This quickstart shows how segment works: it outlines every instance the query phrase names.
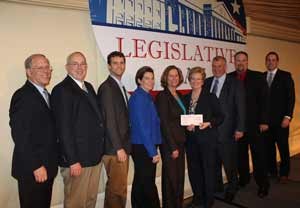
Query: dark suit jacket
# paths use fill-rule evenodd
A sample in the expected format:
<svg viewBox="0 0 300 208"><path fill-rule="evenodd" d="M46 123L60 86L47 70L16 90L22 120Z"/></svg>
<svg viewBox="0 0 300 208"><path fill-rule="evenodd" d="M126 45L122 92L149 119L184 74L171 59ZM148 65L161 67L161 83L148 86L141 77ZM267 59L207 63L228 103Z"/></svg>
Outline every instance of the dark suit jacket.
<svg viewBox="0 0 300 208"><path fill-rule="evenodd" d="M211 124L211 128L209 127L203 130L199 130L198 126L196 127L194 132L186 131L187 133L187 141L194 141L198 143L212 142L216 142L218 137L218 131L217 127L221 125L224 119L224 115L221 108L219 101L215 94L209 93L202 90L202 91L199 97L197 105L195 110L195 114L203 114L203 122L210 122ZM192 92L191 92L184 97L184 101L187 111L189 108L190 103L191 99L191 96Z"/></svg>
<svg viewBox="0 0 300 208"><path fill-rule="evenodd" d="M247 69L246 76L245 80L243 81L245 89L246 95L246 131L257 131L260 124L268 124L269 120L269 116L268 95L268 88L267 83L263 76L263 73L256 71L254 71ZM235 71L228 74L237 78L237 72Z"/></svg>
<svg viewBox="0 0 300 208"><path fill-rule="evenodd" d="M70 76L67 76L64 80L55 86L52 91L51 105L55 116L58 135L61 149L60 160L60 165L64 167L68 167L73 164L79 162L83 168L93 166L99 163L103 154L104 142L104 134L103 123L99 107L97 104L95 91L90 83L86 82L85 83L88 93L82 90Z"/></svg>
<svg viewBox="0 0 300 208"><path fill-rule="evenodd" d="M278 69L274 77L270 88L269 89L269 94L270 94L269 98L270 120L270 125L275 126L280 126L283 118L286 116L293 117L293 113L295 102L295 91L294 82L290 73L289 72ZM267 72L264 73L265 80L267 76Z"/></svg>
<svg viewBox="0 0 300 208"><path fill-rule="evenodd" d="M12 168L12 176L19 180L34 180L33 171L43 166L46 168L48 177L50 179L55 177L57 173L58 163L58 151L57 138L55 132L55 123L52 114L43 97L33 84L28 81L22 87L15 92L12 98L9 111L11 132L12 137L15 144L13 155Z"/></svg>
<svg viewBox="0 0 300 208"><path fill-rule="evenodd" d="M105 125L105 154L111 155L115 155L117 150L122 148L129 154L131 149L130 145L131 147L129 132L129 120L128 109L121 90L117 82L110 76L100 85L98 90L97 97L98 102L101 107L101 109Z"/></svg>
<svg viewBox="0 0 300 208"><path fill-rule="evenodd" d="M245 132L246 113L245 96L245 92L244 87L240 81L229 75L226 76L224 83L220 93L219 100L222 110L225 116L223 123L218 127L219 135L218 140L221 142L230 142L234 141L234 135L235 131ZM214 77L211 77L205 80L204 91L210 92L211 87Z"/></svg>
<svg viewBox="0 0 300 208"><path fill-rule="evenodd" d="M166 88L157 95L156 100L156 105L159 117L160 117L161 125L161 130L163 138L163 144L167 146L167 149L171 152L175 151L178 147L179 144L183 144L186 140L185 135L185 129L180 124L180 115L184 113L182 109L179 105L178 103L169 90ZM183 98L179 92L177 92L177 93L183 103Z"/></svg>

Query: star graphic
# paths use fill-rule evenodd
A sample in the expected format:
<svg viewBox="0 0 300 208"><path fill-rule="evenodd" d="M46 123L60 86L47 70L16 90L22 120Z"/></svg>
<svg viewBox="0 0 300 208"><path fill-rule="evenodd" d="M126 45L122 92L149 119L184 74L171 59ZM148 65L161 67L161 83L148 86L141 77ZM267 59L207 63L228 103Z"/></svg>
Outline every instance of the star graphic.
<svg viewBox="0 0 300 208"><path fill-rule="evenodd" d="M241 14L240 13L239 11L240 7L240 6L237 2L237 0L234 0L234 3L231 3L231 4L233 8L233 13Z"/></svg>

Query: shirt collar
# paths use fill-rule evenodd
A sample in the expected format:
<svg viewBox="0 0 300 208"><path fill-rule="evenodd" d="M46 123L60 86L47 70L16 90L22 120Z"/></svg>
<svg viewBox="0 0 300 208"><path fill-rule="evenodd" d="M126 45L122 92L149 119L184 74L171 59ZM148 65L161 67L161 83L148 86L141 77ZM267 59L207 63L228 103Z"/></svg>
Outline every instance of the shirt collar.
<svg viewBox="0 0 300 208"><path fill-rule="evenodd" d="M33 84L38 91L43 95L45 89L46 88L42 86L35 83L30 80L27 80L32 84Z"/></svg>
<svg viewBox="0 0 300 208"><path fill-rule="evenodd" d="M214 81L217 79L218 79L219 83L223 83L224 82L226 77L226 73L225 73L220 77L219 78L215 77L214 76Z"/></svg>
<svg viewBox="0 0 300 208"><path fill-rule="evenodd" d="M122 84L121 80L117 79L114 75L110 74L110 75L117 83L120 87L123 87L123 82Z"/></svg>
<svg viewBox="0 0 300 208"><path fill-rule="evenodd" d="M268 74L273 73L271 74L275 75L278 69L278 68L273 69L275 70L269 71L268 69Z"/></svg>
<svg viewBox="0 0 300 208"><path fill-rule="evenodd" d="M70 76L80 88L83 89L83 85L85 83L74 78L69 74L68 73L69 78Z"/></svg>

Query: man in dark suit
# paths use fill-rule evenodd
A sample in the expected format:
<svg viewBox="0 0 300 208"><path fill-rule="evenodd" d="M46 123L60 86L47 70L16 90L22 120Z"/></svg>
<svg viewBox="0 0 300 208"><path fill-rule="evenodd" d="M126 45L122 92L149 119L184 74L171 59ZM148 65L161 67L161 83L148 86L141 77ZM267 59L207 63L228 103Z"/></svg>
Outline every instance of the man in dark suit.
<svg viewBox="0 0 300 208"><path fill-rule="evenodd" d="M283 183L287 181L290 169L290 164L289 145L288 141L289 135L289 127L291 120L293 116L293 112L295 103L295 93L294 82L290 73L282 70L278 69L279 59L279 55L275 52L269 52L266 56L266 67L268 71L263 74L268 83L269 89L269 100L270 118L269 123L270 127L268 131L267 137L268 165L268 171L271 176L277 178L278 174L276 159L276 148L275 144L276 142L279 151L281 160L279 173L280 179Z"/></svg>
<svg viewBox="0 0 300 208"><path fill-rule="evenodd" d="M226 201L232 201L238 188L237 165L237 141L243 136L245 129L245 121L246 117L245 113L245 92L241 82L237 80L233 77L226 74L227 67L225 58L221 56L216 56L212 62L212 71L214 76L205 80L205 90L216 94L220 102L225 117L223 123L218 128L219 134L217 148L217 177L216 192L222 192L224 188L223 186L222 173L222 164L224 165L224 169L227 177L228 185L224 196Z"/></svg>
<svg viewBox="0 0 300 208"><path fill-rule="evenodd" d="M49 94L45 88L50 82L52 70L48 59L43 54L34 54L25 59L25 64L27 80L23 86L15 92L12 98L9 111L11 132L12 137L15 144L12 165L12 176L17 179L18 185L20 204L20 208L49 208L51 203L53 181L57 174L58 164L58 149L54 120L51 113L49 102Z"/></svg>
<svg viewBox="0 0 300 208"><path fill-rule="evenodd" d="M61 152L60 157L61 173L64 180L64 192L65 196L64 203L64 208L74 208L79 207L94 208L96 204L98 189L100 174L100 163L103 152L104 144L104 134L103 123L99 106L97 105L96 94L91 84L85 81L87 70L87 64L85 56L80 52L74 52L67 57L66 69L68 74L65 79L54 87L52 94L51 104L55 116Z"/></svg>
<svg viewBox="0 0 300 208"><path fill-rule="evenodd" d="M130 145L129 128L128 105L128 99L129 95L121 81L122 76L125 70L125 57L122 52L114 51L108 55L107 60L108 67L110 74L106 80L101 85L98 90L97 98L102 111L106 131L105 136L105 152L103 158L103 160L108 178L106 185L104 205L105 208L126 208L127 190L127 180L129 164Z"/></svg>
<svg viewBox="0 0 300 208"><path fill-rule="evenodd" d="M269 194L268 193L270 184L269 183L266 170L264 133L268 128L268 87L262 73L248 69L248 54L243 51L235 53L235 66L236 70L230 74L243 82L246 94L246 131L243 137L238 142L238 161L239 185L242 187L246 186L250 180L248 146L250 145L252 160L254 177L258 187L258 196L262 198Z"/></svg>

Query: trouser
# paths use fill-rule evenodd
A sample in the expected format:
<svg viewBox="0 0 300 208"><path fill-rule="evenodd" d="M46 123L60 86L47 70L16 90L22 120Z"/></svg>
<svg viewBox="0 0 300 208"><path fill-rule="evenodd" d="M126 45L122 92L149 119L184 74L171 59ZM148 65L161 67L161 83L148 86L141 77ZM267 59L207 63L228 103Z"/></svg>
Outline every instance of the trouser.
<svg viewBox="0 0 300 208"><path fill-rule="evenodd" d="M152 158L148 156L147 152L143 144L132 144L132 156L134 163L134 178L133 180L131 198L132 208L160 208L160 204L159 199L157 188L155 183L156 171L156 164L152 163Z"/></svg>
<svg viewBox="0 0 300 208"><path fill-rule="evenodd" d="M231 142L220 142L217 144L216 169L216 176L217 174L216 183L216 187L221 187L223 190L223 187L222 165L223 165L227 179L227 181L228 185L226 190L225 191L230 193L235 194L238 188L237 166L237 143L234 141Z"/></svg>
<svg viewBox="0 0 300 208"><path fill-rule="evenodd" d="M238 142L238 165L239 179L240 183L248 183L250 179L249 159L248 150L250 144L250 148L252 159L253 169L253 173L256 183L259 187L266 186L269 184L267 173L266 163L265 142L265 135L255 131L251 131L244 134L244 135Z"/></svg>
<svg viewBox="0 0 300 208"><path fill-rule="evenodd" d="M183 204L184 188L185 164L185 149L184 144L180 144L176 147L178 147L179 154L178 158L174 159L171 157L171 153L168 148L164 143L160 148L162 156L162 194L163 208L182 208Z"/></svg>
<svg viewBox="0 0 300 208"><path fill-rule="evenodd" d="M51 203L52 191L52 190L54 179L48 179L48 180L42 183L36 183L38 182L32 180L28 181L24 180L18 180L18 190L19 194L20 206L22 208L50 208Z"/></svg>
<svg viewBox="0 0 300 208"><path fill-rule="evenodd" d="M122 162L118 161L118 159L116 155L104 155L102 159L103 162L105 167L108 179L106 184L105 193L104 208L125 208L126 206L127 194L127 180L129 164L129 157L126 161Z"/></svg>
<svg viewBox="0 0 300 208"><path fill-rule="evenodd" d="M70 176L70 168L61 168L61 173L63 177L64 185L64 208L95 208L97 200L98 189L101 169L100 164L90 167L86 167L82 168L80 176Z"/></svg>
<svg viewBox="0 0 300 208"><path fill-rule="evenodd" d="M276 143L278 148L280 156L280 164L279 175L282 176L288 176L290 171L290 159L289 144L288 140L289 136L289 128L283 128L280 126L270 126L270 128L268 132L267 133L266 146L267 144L267 151L268 173L272 175L277 176L278 174L276 156Z"/></svg>

